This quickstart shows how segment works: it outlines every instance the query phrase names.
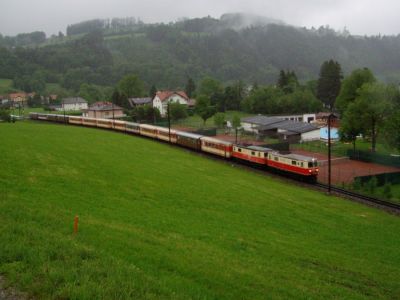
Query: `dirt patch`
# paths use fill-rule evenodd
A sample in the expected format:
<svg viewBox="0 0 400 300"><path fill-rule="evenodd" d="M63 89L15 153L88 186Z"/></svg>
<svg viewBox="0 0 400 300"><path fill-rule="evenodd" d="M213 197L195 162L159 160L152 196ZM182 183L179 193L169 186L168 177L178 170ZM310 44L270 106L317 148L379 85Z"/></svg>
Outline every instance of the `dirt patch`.
<svg viewBox="0 0 400 300"><path fill-rule="evenodd" d="M352 183L355 177L364 176L374 175L386 173L400 172L400 168L397 168L373 163L361 162L362 161L351 160L347 158L336 157L332 157L332 161L331 178L333 184L339 185L343 183ZM328 156L318 153L309 152L301 150L296 150L291 152L295 153L310 156L317 158L321 162L320 171L318 177L318 181L324 183L328 183L328 163L327 165Z"/></svg>
<svg viewBox="0 0 400 300"><path fill-rule="evenodd" d="M8 287L6 287L6 284L4 278L0 276L0 300L21 300L32 299L34 298L29 298L26 294L19 292L12 288Z"/></svg>

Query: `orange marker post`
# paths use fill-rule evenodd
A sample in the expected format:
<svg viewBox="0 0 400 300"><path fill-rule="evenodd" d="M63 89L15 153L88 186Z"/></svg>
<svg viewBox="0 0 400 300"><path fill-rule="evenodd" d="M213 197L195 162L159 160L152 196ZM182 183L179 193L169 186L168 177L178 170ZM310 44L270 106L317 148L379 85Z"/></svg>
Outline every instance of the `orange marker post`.
<svg viewBox="0 0 400 300"><path fill-rule="evenodd" d="M79 217L77 216L75 216L74 221L74 234L77 234L78 232L78 227Z"/></svg>

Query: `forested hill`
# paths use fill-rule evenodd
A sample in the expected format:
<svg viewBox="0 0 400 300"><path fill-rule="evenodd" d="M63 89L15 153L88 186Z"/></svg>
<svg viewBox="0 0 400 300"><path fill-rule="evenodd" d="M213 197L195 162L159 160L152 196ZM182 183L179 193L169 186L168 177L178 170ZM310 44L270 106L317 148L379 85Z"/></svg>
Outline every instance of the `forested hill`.
<svg viewBox="0 0 400 300"><path fill-rule="evenodd" d="M20 48L12 38L0 36L0 78L12 78L39 74L48 82L57 82L69 89L77 89L82 82L103 85L113 85L126 73L135 73L150 86L155 83L159 88L175 88L183 86L189 76L196 80L209 75L224 82L240 79L249 83L270 83L276 81L280 69L293 69L301 80L315 79L323 62L329 59L337 60L342 66L345 73L359 67L368 67L379 77L386 81L400 81L400 36L355 37L347 33L338 33L328 28L310 29L293 27L271 19L240 14L227 14L218 19L210 18L190 19L168 24L146 24L133 18L104 20L94 20L68 26L66 35L53 36L43 41L43 36L36 33L37 41L29 39L29 35L20 36L24 41L29 40L28 47Z"/></svg>

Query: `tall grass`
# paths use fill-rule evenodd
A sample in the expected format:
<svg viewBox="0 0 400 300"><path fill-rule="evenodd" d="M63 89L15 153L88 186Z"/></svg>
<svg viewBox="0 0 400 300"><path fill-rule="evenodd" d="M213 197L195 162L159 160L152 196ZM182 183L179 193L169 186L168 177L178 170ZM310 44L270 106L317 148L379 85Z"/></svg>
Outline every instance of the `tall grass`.
<svg viewBox="0 0 400 300"><path fill-rule="evenodd" d="M42 123L20 122L13 124L0 124L0 272L13 285L39 299L158 299L162 298L193 299L337 298L358 299L396 298L400 293L400 218L359 204L328 196L233 167L228 163L213 161L179 148L142 138L100 130ZM77 235L72 234L72 225L75 214L79 216L79 231Z"/></svg>

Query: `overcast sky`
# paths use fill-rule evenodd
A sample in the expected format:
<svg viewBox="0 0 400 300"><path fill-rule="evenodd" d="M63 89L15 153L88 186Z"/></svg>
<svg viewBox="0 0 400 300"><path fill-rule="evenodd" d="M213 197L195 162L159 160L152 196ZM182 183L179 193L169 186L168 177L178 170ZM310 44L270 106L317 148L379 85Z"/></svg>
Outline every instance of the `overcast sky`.
<svg viewBox="0 0 400 300"><path fill-rule="evenodd" d="M340 30L346 27L353 34L369 35L384 34L400 34L400 0L273 0L205 0L201 1L189 0L0 0L0 32L4 35L14 35L21 32L44 31L48 34L58 33L58 31L65 31L67 25L95 18L127 17L129 16L138 17L146 22L171 22L183 17L202 17L208 15L219 18L221 14L229 12L243 12L256 14L282 20L290 24L309 27L329 24L333 29Z"/></svg>

